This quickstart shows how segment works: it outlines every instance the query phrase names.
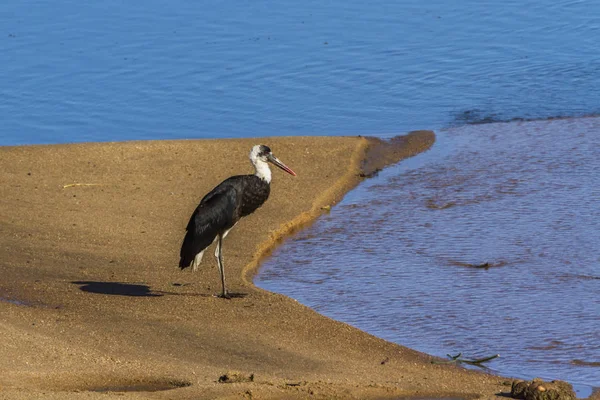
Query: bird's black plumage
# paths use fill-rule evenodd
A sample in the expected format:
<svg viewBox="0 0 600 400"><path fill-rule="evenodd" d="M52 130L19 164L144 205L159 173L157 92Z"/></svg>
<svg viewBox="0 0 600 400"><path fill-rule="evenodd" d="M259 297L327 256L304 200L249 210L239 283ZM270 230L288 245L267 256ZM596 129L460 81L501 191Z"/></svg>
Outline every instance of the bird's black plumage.
<svg viewBox="0 0 600 400"><path fill-rule="evenodd" d="M270 185L255 175L241 175L228 178L216 187L203 198L191 217L186 228L187 232L181 248L179 268L184 269L189 267L195 256L211 244L219 233L223 233L230 229L243 217L252 213L257 209L268 199L270 192Z"/></svg>
<svg viewBox="0 0 600 400"><path fill-rule="evenodd" d="M223 239L231 228L242 218L252 213L262 205L269 197L271 173L267 163L272 163L292 175L296 175L293 171L274 156L269 147L262 145L255 145L250 154L250 159L256 171L255 175L241 175L230 177L218 185L203 198L191 217L186 228L187 231L181 246L179 268L184 269L193 264L195 270L201 260L204 250L216 240L217 244L215 251L222 283L222 290L221 297L229 297L225 287L225 277L221 251Z"/></svg>

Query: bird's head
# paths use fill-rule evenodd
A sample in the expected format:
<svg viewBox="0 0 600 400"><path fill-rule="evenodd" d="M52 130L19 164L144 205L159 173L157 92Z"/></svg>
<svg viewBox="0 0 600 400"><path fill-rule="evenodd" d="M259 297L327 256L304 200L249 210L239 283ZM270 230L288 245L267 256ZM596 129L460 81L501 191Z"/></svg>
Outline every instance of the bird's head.
<svg viewBox="0 0 600 400"><path fill-rule="evenodd" d="M267 176L263 171L264 166L268 170L267 163L271 163L276 166L288 173L296 177L296 173L277 158L273 154L271 150L268 146L264 145L255 145L252 149L249 156L252 163L255 167L257 171L257 175L265 180L270 181L270 172Z"/></svg>

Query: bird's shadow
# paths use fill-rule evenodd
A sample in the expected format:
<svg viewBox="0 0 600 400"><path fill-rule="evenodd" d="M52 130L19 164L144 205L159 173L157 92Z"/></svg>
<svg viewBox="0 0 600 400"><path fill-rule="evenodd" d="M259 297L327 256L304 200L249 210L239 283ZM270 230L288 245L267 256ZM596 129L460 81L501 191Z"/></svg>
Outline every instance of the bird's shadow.
<svg viewBox="0 0 600 400"><path fill-rule="evenodd" d="M148 285L117 282L87 281L73 281L70 283L81 286L78 288L85 292L109 295L127 296L136 297L160 297L165 295L186 296L211 297L219 297L218 295L201 293L186 293L158 290L152 290ZM227 299L238 298L243 298L248 295L245 293L233 293L229 292ZM184 286L180 284L173 284L173 286Z"/></svg>
<svg viewBox="0 0 600 400"><path fill-rule="evenodd" d="M80 285L79 289L86 292L109 295L131 296L142 297L159 297L164 295L158 292L153 292L148 285L123 283L119 282L84 281L73 281L72 284Z"/></svg>
<svg viewBox="0 0 600 400"><path fill-rule="evenodd" d="M236 292L228 292L226 296L223 296L220 294L192 293L188 292L180 292L160 291L156 291L156 293L160 293L168 295L189 296L211 297L227 299L244 298L248 296L248 293ZM173 283L170 285L177 287L189 286L189 283Z"/></svg>

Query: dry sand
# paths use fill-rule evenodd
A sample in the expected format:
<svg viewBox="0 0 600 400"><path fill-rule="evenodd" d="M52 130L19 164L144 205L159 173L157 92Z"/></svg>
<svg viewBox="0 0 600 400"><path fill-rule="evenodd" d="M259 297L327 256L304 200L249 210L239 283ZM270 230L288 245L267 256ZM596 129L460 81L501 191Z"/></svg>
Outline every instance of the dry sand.
<svg viewBox="0 0 600 400"><path fill-rule="evenodd" d="M452 366L431 364L432 357L385 341L321 315L287 297L258 289L250 282L260 259L287 235L325 212L321 207L337 203L347 191L377 168L427 149L434 141L432 132L418 132L395 141L395 146L359 137L300 137L257 139L137 142L9 147L0 148L0 242L1 246L0 319L0 399L212 399L397 398L403 396L447 396L492 398L510 391L505 379ZM229 300L212 297L221 287L211 247L197 273L177 269L179 248L189 216L203 195L227 176L253 172L247 156L252 144L268 144L277 156L299 174L295 178L274 169L271 196L262 208L238 224L223 243L228 290L246 295ZM372 157L365 163L367 147Z"/></svg>

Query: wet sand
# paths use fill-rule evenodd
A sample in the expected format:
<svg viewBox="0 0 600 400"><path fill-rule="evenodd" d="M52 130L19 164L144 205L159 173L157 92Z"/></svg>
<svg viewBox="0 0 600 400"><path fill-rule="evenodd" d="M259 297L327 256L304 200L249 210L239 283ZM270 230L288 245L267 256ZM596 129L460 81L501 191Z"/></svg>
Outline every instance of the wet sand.
<svg viewBox="0 0 600 400"><path fill-rule="evenodd" d="M1 261L0 301L2 345L0 349L0 399L160 399L251 398L272 399L337 398L396 398L404 396L465 397L493 398L510 391L510 380L452 366L431 364L431 357L380 339L319 314L289 298L257 289L250 283L260 261L282 238L314 220L360 181L384 165L421 152L433 143L433 133L418 132L395 142L396 148L363 138L300 137L256 139L134 142L16 147L0 148L1 204L0 225ZM229 175L253 172L246 156L252 144L267 143L278 157L298 173L295 178L274 169L270 200L253 215L241 221L223 243L228 290L241 296L228 300L213 297L221 288L211 246L197 273L177 269L179 248L189 216L204 194ZM369 147L373 158L365 164Z"/></svg>

